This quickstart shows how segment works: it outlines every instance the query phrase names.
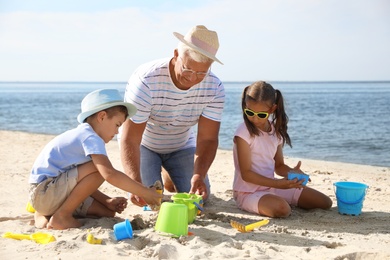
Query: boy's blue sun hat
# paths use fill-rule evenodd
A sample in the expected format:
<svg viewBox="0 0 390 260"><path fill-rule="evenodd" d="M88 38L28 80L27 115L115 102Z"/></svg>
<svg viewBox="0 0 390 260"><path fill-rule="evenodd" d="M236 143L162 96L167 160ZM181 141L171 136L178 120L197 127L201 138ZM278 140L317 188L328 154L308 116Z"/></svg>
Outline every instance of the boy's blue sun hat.
<svg viewBox="0 0 390 260"><path fill-rule="evenodd" d="M129 103L123 101L123 98L117 89L100 89L92 92L86 95L83 99L81 103L81 112L78 116L77 119L79 123L83 123L86 118L98 112L111 107L118 106L125 106L128 111L129 117L133 116L137 110L135 106Z"/></svg>

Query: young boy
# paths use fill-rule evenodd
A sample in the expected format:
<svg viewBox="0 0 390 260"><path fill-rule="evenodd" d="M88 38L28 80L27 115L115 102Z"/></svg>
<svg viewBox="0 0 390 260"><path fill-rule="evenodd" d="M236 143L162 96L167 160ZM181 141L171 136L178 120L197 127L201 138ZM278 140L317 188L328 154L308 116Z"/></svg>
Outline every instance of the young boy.
<svg viewBox="0 0 390 260"><path fill-rule="evenodd" d="M34 217L36 228L48 228L59 229L76 228L83 225L72 215L102 217L113 217L116 212L120 213L127 207L127 201L124 197L111 198L102 193L98 189L105 180L111 184L123 190L142 197L150 205L159 205L162 195L156 192L154 188L148 188L133 180L123 173L113 168L106 153L105 145L118 133L118 129L125 121L129 117L133 116L136 112L136 108L132 104L124 102L122 97L116 89L102 89L91 92L82 100L81 107L82 111L77 118L80 125L76 128L63 133L55 138L46 145L34 163L29 179L30 187L30 202L36 211Z"/></svg>

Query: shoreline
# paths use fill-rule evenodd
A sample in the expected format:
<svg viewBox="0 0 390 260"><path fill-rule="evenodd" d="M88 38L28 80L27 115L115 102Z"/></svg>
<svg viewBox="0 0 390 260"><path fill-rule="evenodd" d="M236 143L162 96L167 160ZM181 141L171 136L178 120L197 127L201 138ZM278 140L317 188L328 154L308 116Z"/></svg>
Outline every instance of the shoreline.
<svg viewBox="0 0 390 260"><path fill-rule="evenodd" d="M340 161L324 160L312 158L298 157L289 156L285 154L284 157L286 160L291 159L297 159L303 161L315 161L322 162L337 163L355 165L361 166L378 167L383 168L390 169L390 165L388 166L376 165L364 164L365 163L348 162ZM6 134L7 133L24 133L33 135L37 135L50 136L53 138L58 135L52 134L31 132L19 130L8 130L0 129L0 138L3 134L2 133ZM234 149L218 148L218 151L223 151L232 152L233 150ZM117 142L116 137L113 137L115 138L108 143Z"/></svg>
<svg viewBox="0 0 390 260"><path fill-rule="evenodd" d="M28 176L33 163L39 152L54 135L28 133L24 132L0 130L0 174L3 178L0 188L1 192L0 205L2 211L0 215L0 232L26 233L43 232L54 235L57 241L42 246L26 239L22 241L0 237L0 255L6 259L36 259L43 255L47 258L76 259L104 259L123 256L141 259L153 258L178 259L242 259L247 258L260 259L379 259L390 258L390 229L388 222L390 215L390 189L387 184L390 179L390 167L385 167L295 158L285 158L286 163L292 166L302 159L302 169L309 174L312 181L308 185L330 196L333 202L331 210L305 210L294 208L291 216L285 219L270 219L269 224L249 233L239 233L229 225L231 219L247 224L257 221L264 217L240 211L236 206L232 198L232 183L234 172L232 150L218 150L216 158L209 171L212 194L205 205L203 214L197 217L194 223L189 225L189 229L194 235L177 239L159 235L154 230L157 213L143 210L133 205L129 205L124 212L113 218L91 219L81 219L84 224L80 229L59 230L39 230L30 224L34 216L25 210L28 194ZM338 214L337 203L334 192L334 183L339 181L349 181L365 183L369 186L364 200L362 214L357 217ZM112 228L114 224L125 219L138 220L144 223L145 228L134 231L134 238L121 241L114 240ZM111 141L106 145L109 158L116 169L122 170L117 141ZM128 196L124 192L104 182L100 189L109 196ZM85 242L88 229L95 237L103 239L103 245L92 245ZM78 250L75 256L74 249Z"/></svg>

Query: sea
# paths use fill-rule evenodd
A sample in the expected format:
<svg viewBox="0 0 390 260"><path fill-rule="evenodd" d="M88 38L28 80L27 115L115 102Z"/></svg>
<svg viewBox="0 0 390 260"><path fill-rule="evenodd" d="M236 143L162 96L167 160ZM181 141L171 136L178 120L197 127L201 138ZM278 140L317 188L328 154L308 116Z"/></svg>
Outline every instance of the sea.
<svg viewBox="0 0 390 260"><path fill-rule="evenodd" d="M285 156L294 158L311 159L390 167L390 81L380 82L279 82L275 81L270 83L282 92L285 100L286 112L289 117L288 132L292 141L292 148L286 145L283 151ZM0 82L0 130L8 130L57 135L78 125L76 118L80 111L80 102L87 93L100 88L116 88L123 94L126 86L126 82ZM242 90L251 82L224 82L226 99L220 132L219 149L232 150L233 144L232 140L235 129L243 120L240 106Z"/></svg>

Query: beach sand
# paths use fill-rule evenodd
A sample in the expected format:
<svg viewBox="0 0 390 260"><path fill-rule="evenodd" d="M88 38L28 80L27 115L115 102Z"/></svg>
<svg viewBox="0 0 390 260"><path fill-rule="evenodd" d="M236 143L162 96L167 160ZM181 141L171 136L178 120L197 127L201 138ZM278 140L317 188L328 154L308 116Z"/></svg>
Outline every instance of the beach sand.
<svg viewBox="0 0 390 260"><path fill-rule="evenodd" d="M209 172L212 188L212 195L204 208L204 212L188 228L193 235L174 238L162 236L153 230L158 213L151 211L144 211L139 207L130 204L125 211L114 218L88 219L81 220L84 224L81 228L65 230L38 230L32 225L33 215L25 210L28 196L28 178L30 169L38 153L53 136L20 132L0 131L0 175L3 179L0 184L0 234L7 232L32 234L39 231L52 234L57 241L47 244L38 244L29 240L17 240L0 237L0 259L116 259L124 256L130 259L313 259L390 259L390 168L302 159L302 169L311 176L311 181L308 185L330 196L333 201L333 207L329 210L305 210L293 208L292 215L285 219L271 219L267 225L248 233L241 233L230 226L230 220L237 220L245 224L257 221L263 217L238 210L232 198L232 183L234 170L232 152L220 150ZM340 181L360 182L369 185L363 207L362 214L358 216L340 215L338 211L333 184ZM128 218L134 225L134 238L116 241L113 234L113 225ZM111 141L107 146L109 157L116 168L122 170L117 141ZM104 182L100 190L110 196L121 196L128 197L126 193ZM88 232L103 240L101 246L87 243L86 238ZM298 162L298 158L286 158L286 162L292 166ZM169 199L169 193L165 193L165 198Z"/></svg>

